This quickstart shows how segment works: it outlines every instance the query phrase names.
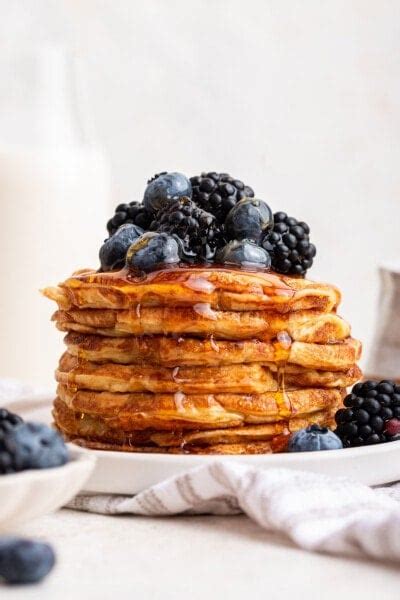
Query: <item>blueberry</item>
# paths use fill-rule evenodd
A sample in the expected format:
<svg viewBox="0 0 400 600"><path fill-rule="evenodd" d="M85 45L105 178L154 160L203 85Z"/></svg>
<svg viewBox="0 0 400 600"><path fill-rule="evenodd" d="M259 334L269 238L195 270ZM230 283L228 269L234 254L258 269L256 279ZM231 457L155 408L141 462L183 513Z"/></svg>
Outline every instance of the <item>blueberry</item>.
<svg viewBox="0 0 400 600"><path fill-rule="evenodd" d="M165 233L151 232L146 232L131 245L127 253L127 266L146 271L150 271L160 266L170 264L178 263L180 259L179 254L179 248L178 243L174 237Z"/></svg>
<svg viewBox="0 0 400 600"><path fill-rule="evenodd" d="M190 181L185 175L176 172L160 174L157 178L149 182L146 188L144 195L143 203L146 209L154 213L168 204L171 199L175 200L181 197L191 197L192 193L192 186Z"/></svg>
<svg viewBox="0 0 400 600"><path fill-rule="evenodd" d="M267 251L254 243L253 241L244 239L246 240L233 240L229 242L223 248L218 251L215 261L224 264L235 264L245 266L257 266L265 268L269 268L271 264L271 258Z"/></svg>
<svg viewBox="0 0 400 600"><path fill-rule="evenodd" d="M58 432L44 424L27 422L18 425L3 435L0 440L0 448L1 446L0 458L4 464L8 456L9 468L5 472L19 471L27 469L43 469L57 467L65 464L68 460L68 451L63 439Z"/></svg>
<svg viewBox="0 0 400 600"><path fill-rule="evenodd" d="M33 541L21 538L6 536L8 537L0 537L0 579L4 579L8 584L24 584L40 582L52 569L55 563L55 555L51 546L45 543Z"/></svg>
<svg viewBox="0 0 400 600"><path fill-rule="evenodd" d="M101 269L104 272L122 268L124 266L126 257L127 250L136 239L143 234L143 229L133 224L124 224L109 238L105 241L100 250L99 254Z"/></svg>
<svg viewBox="0 0 400 600"><path fill-rule="evenodd" d="M322 450L333 450L343 448L343 445L339 437L332 431L325 427L313 424L292 434L292 435L289 441L288 450L290 452L302 452Z"/></svg>
<svg viewBox="0 0 400 600"><path fill-rule="evenodd" d="M273 217L272 212L267 203L262 200L251 198L244 198L235 205L229 212L225 222L225 227L229 238L239 240L244 239L248 239L259 242L264 235L272 229L273 225Z"/></svg>

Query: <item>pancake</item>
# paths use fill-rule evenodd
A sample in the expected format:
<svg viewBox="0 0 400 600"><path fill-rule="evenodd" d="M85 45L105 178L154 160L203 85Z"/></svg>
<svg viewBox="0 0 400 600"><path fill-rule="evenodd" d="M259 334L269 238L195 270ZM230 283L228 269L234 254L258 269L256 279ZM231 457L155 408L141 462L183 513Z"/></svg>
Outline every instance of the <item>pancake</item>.
<svg viewBox="0 0 400 600"><path fill-rule="evenodd" d="M56 287L44 289L43 294L59 305L53 318L59 330L67 332L65 339L67 350L61 358L56 373L58 387L53 413L55 424L68 440L86 447L121 451L211 454L256 454L285 450L289 433L313 423L332 426L335 412L342 404L346 386L351 385L362 376L356 363L361 351L361 343L350 338L350 327L336 312L341 297L337 288L298 277L288 277L269 272L213 267L178 266L142 275L126 270L100 274L92 270L80 271Z"/></svg>
<svg viewBox="0 0 400 600"><path fill-rule="evenodd" d="M276 353L276 344L253 339L240 341L217 340L212 338L204 339L185 337L178 338L161 336L152 336L117 338L71 332L66 335L64 340L70 354L88 361L99 363L104 362L111 362L123 364L150 364L168 367L185 366L213 366L250 363L258 362L269 365L275 361ZM348 371L361 356L361 343L357 340L348 338L342 342L334 344L316 344L300 342L293 342L288 350L286 370L291 365L297 365L305 368L334 371Z"/></svg>
<svg viewBox="0 0 400 600"><path fill-rule="evenodd" d="M260 425L249 425L221 429L166 432L149 429L144 431L127 431L111 428L107 420L97 416L76 413L65 405L58 397L54 404L53 414L57 426L67 439L88 448L134 452L151 452L214 454L247 454L268 453L279 450L283 450L286 444L288 431L292 432L309 425L309 418L295 417L287 421L281 421ZM329 409L322 411L317 411L312 414L312 422L328 426L333 425L333 414L338 406L334 405Z"/></svg>
<svg viewBox="0 0 400 600"><path fill-rule="evenodd" d="M184 306L199 303L208 303L213 309L233 311L263 310L268 309L280 312L314 309L324 312L331 312L340 303L340 292L335 286L314 282L301 278L284 276L269 272L253 272L215 266L207 267L181 266L154 272L143 277L136 277L126 270L109 273L99 273L92 270L86 270L79 272L56 287L45 288L42 293L49 298L57 302L60 308L66 310L74 308L131 309L137 306Z"/></svg>
<svg viewBox="0 0 400 600"><path fill-rule="evenodd" d="M261 340L272 340L279 332L286 331L293 340L314 343L332 343L346 339L350 334L350 327L344 320L335 314L315 311L298 311L281 315L268 311L215 311L206 304L197 304L192 307L142 307L138 310L120 310L80 309L56 312L52 317L61 331L73 331L108 336L177 335L213 336L218 339L247 339L256 337Z"/></svg>
<svg viewBox="0 0 400 600"><path fill-rule="evenodd" d="M332 406L340 404L343 394L343 389L307 388L287 391L283 399L279 393L271 392L260 394L231 394L227 393L205 394L184 394L180 392L174 394L128 393L82 390L59 384L57 390L58 396L70 410L85 415L97 416L105 420L109 428L124 431L142 430L150 428L168 431L188 429L210 429L240 426L245 423L260 424L270 423L292 416L299 417L328 409Z"/></svg>
<svg viewBox="0 0 400 600"><path fill-rule="evenodd" d="M212 367L202 366L178 367L172 368L147 365L123 365L111 363L96 364L65 353L60 360L59 367L56 373L56 380L64 385L84 389L115 392L130 392L174 393L179 392L190 394L203 393L261 393L278 390L277 375L277 366L273 363L267 366L260 363L237 364ZM288 389L300 387L346 387L356 382L361 376L360 370L355 366L345 371L328 372L306 369L293 365L285 366L285 383Z"/></svg>

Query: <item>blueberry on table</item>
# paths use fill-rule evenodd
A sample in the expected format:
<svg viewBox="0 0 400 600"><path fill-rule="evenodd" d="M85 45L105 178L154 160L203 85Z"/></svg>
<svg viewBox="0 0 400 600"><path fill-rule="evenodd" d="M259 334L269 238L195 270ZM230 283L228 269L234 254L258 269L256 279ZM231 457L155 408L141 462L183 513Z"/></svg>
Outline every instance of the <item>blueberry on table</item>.
<svg viewBox="0 0 400 600"><path fill-rule="evenodd" d="M183 197L191 197L192 191L191 181L184 175L175 171L171 173L161 173L154 179L150 180L145 190L143 203L146 210L154 213L166 206L173 200Z"/></svg>
<svg viewBox="0 0 400 600"><path fill-rule="evenodd" d="M150 271L164 265L176 264L180 261L178 244L175 238L165 233L151 232L147 232L137 239L130 247L127 253L127 266L144 271Z"/></svg>
<svg viewBox="0 0 400 600"><path fill-rule="evenodd" d="M51 571L55 563L55 555L51 546L45 543L14 537L6 536L0 538L0 579L10 584L26 584L39 582Z"/></svg>
<svg viewBox="0 0 400 600"><path fill-rule="evenodd" d="M61 466L68 462L68 450L63 439L58 432L44 424L27 422L18 425L9 431L4 433L0 433L0 474L4 474L17 472L29 469L45 469Z"/></svg>
<svg viewBox="0 0 400 600"><path fill-rule="evenodd" d="M322 427L313 423L312 425L298 431L291 435L288 446L288 452L306 452L324 450L334 450L343 448L343 445L339 437L332 431L326 427Z"/></svg>
<svg viewBox="0 0 400 600"><path fill-rule="evenodd" d="M216 262L223 264L229 265L229 264L242 266L243 268L250 267L256 267L269 268L271 264L271 259L269 254L262 248L250 240L232 240L216 253Z"/></svg>
<svg viewBox="0 0 400 600"><path fill-rule="evenodd" d="M109 238L105 241L100 250L99 254L101 269L104 272L122 268L125 263L127 250L135 240L143 234L143 229L133 224L124 224Z"/></svg>
<svg viewBox="0 0 400 600"><path fill-rule="evenodd" d="M229 239L249 239L258 243L272 228L274 223L272 212L267 203L262 200L254 198L245 198L237 203L228 214L225 223L226 234Z"/></svg>

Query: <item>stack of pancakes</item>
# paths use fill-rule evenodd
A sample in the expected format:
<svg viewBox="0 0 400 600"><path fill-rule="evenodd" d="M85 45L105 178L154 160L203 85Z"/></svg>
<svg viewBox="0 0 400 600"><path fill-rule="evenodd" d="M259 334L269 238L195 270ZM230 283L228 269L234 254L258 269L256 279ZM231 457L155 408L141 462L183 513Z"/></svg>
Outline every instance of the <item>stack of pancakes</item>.
<svg viewBox="0 0 400 600"><path fill-rule="evenodd" d="M60 360L56 375L58 389L53 412L56 425L69 439L87 447L142 452L178 452L227 454L264 453L283 449L287 434L311 423L333 426L333 415L341 404L346 388L361 377L356 363L361 351L360 342L351 338L349 326L336 312L341 293L333 286L269 273L214 267L186 267L167 268L141 277L126 270L109 273L80 271L57 287L44 289L44 294L58 303L58 309L53 318L59 330L67 332L65 339L67 350Z"/></svg>

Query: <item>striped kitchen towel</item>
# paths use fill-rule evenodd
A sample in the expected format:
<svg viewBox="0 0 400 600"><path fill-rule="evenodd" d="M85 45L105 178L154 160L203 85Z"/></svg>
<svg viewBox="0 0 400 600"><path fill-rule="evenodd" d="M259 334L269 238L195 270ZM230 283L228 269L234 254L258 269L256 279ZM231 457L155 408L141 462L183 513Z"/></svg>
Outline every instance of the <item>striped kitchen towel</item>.
<svg viewBox="0 0 400 600"><path fill-rule="evenodd" d="M264 470L230 462L225 458L168 479L132 497L112 495L79 495L68 504L67 508L105 514L129 514L155 517L182 514L205 514L228 515L244 513L266 530L283 533L294 543L305 550L342 555L363 556L384 561L400 561L400 483L374 489L347 479L330 477L319 474L281 469Z"/></svg>

